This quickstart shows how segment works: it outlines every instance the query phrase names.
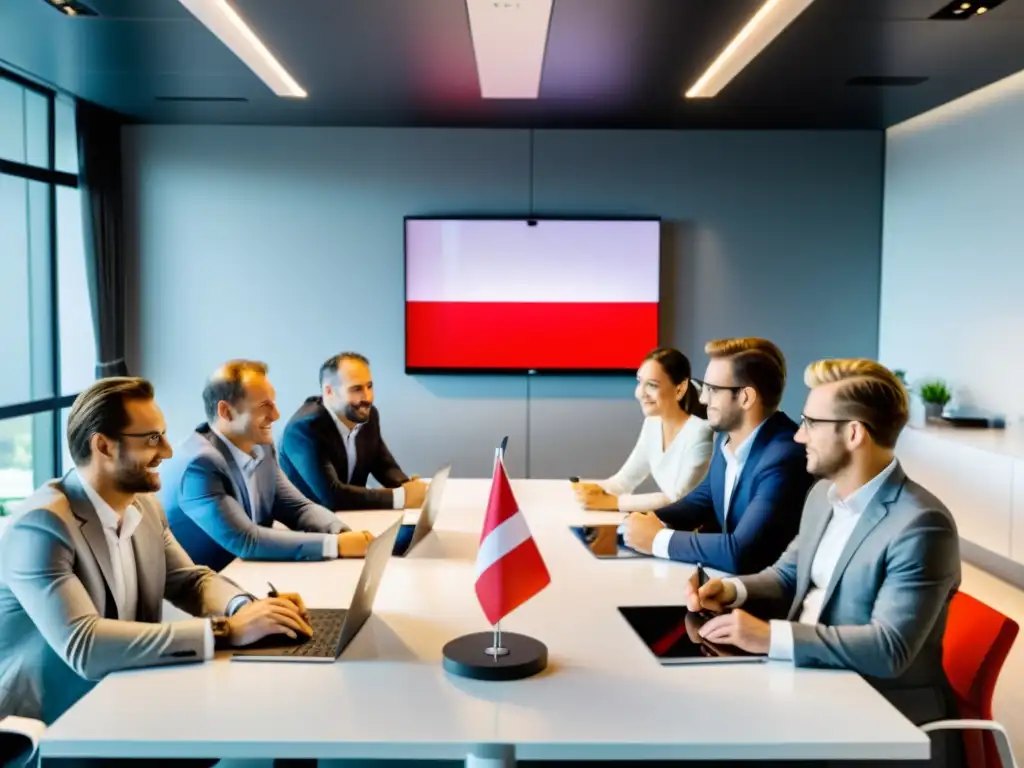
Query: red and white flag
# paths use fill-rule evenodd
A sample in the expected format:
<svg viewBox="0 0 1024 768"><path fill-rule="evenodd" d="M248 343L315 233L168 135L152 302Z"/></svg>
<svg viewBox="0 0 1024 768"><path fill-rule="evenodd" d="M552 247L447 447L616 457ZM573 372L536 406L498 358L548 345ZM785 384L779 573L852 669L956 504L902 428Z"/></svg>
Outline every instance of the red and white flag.
<svg viewBox="0 0 1024 768"><path fill-rule="evenodd" d="M477 557L477 578L475 587L479 602L489 622L494 625L516 608L537 594L550 583L550 575L514 496L502 462L498 460L495 464L491 490Z"/></svg>

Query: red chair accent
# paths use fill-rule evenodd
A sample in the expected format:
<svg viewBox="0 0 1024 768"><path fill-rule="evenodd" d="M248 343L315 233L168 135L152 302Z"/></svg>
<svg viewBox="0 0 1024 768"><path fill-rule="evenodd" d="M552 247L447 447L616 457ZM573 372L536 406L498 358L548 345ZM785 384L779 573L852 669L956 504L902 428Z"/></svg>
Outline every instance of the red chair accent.
<svg viewBox="0 0 1024 768"><path fill-rule="evenodd" d="M957 698L961 718L968 720L992 720L992 697L999 674L1019 631L1019 625L1013 620L966 593L957 592L951 601L943 644L943 661L944 669ZM1004 768L991 731L968 730L964 732L966 755L969 768Z"/></svg>

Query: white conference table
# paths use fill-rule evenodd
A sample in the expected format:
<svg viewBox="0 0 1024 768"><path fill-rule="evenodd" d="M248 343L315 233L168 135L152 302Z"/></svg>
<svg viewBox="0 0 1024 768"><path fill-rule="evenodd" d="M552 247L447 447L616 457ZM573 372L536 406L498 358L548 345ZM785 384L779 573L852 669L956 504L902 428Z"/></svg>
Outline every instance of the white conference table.
<svg viewBox="0 0 1024 768"><path fill-rule="evenodd" d="M690 565L646 559L603 561L592 556L567 528L575 522L617 522L623 515L580 511L566 481L518 480L512 485L553 578L550 586L503 621L503 629L533 635L549 648L549 669L536 677L514 682L474 681L448 675L441 666L442 647L451 638L488 628L474 593L476 551L490 480L449 480L436 530L407 557L389 559L371 618L335 664L237 663L220 654L214 662L110 674L47 731L40 745L43 757L134 757L465 759L469 765L510 765L514 758L526 760L895 760L928 759L929 740L858 675L844 671L795 669L788 663L738 664L662 667L616 611L619 605L680 604ZM254 593L263 594L270 580L280 591L299 591L310 607L346 607L362 562L274 563L235 561L224 573ZM396 519L398 512L343 513L348 524L379 532Z"/></svg>

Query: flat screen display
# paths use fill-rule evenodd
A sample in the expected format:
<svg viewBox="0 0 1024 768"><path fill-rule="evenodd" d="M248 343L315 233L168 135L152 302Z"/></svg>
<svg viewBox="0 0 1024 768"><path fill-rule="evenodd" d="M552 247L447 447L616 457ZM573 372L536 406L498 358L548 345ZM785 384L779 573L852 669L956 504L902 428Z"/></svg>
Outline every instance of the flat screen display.
<svg viewBox="0 0 1024 768"><path fill-rule="evenodd" d="M406 371L414 372L634 372L646 354L658 346L660 238L660 222L656 219L611 220L406 218L405 227Z"/></svg>

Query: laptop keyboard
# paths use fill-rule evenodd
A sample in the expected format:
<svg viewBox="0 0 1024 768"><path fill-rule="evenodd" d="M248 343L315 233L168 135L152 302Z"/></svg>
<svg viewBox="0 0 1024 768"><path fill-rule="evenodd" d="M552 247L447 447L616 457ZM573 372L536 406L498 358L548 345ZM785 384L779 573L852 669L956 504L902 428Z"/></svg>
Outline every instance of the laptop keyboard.
<svg viewBox="0 0 1024 768"><path fill-rule="evenodd" d="M289 656L316 657L332 657L336 655L343 623L348 609L309 609L310 623L314 633L311 638L298 640L295 645L282 651L282 655Z"/></svg>
<svg viewBox="0 0 1024 768"><path fill-rule="evenodd" d="M311 638L299 637L293 640L285 635L278 634L269 636L240 650L244 652L263 650L273 650L274 655L283 656L312 657L333 657L337 655L337 649L347 609L308 609L313 634Z"/></svg>

